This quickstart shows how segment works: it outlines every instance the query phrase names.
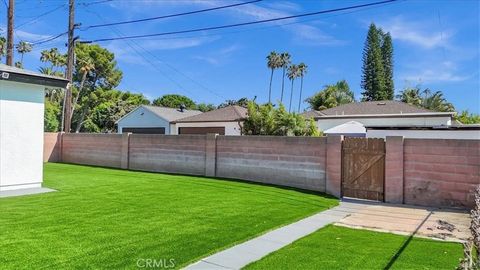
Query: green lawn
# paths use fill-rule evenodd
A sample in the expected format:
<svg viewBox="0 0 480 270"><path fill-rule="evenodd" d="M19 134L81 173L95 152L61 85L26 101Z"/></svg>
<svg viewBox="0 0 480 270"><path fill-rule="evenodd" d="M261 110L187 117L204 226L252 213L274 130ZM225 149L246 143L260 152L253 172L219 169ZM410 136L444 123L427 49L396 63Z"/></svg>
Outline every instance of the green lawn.
<svg viewBox="0 0 480 270"><path fill-rule="evenodd" d="M463 255L463 247L460 243L444 242L419 238L411 238L409 242L408 237L392 234L353 229L330 225L308 236L303 238L280 250L267 256L261 260L247 266L246 269L353 269L430 269L434 270L445 269L455 269Z"/></svg>
<svg viewBox="0 0 480 270"><path fill-rule="evenodd" d="M59 191L46 194L0 199L0 269L35 269L136 268L137 259L168 260L173 259L177 268L277 227L287 224L336 205L338 201L333 198L274 187L247 183L197 177L137 172L61 164L45 164L44 185Z"/></svg>

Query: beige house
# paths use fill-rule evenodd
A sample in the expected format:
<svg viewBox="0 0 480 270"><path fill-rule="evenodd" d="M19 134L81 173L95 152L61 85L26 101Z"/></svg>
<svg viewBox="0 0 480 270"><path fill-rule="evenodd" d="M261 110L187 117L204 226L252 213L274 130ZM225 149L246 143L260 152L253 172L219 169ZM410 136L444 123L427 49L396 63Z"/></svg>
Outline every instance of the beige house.
<svg viewBox="0 0 480 270"><path fill-rule="evenodd" d="M242 129L243 123L247 116L247 109L240 106L234 105L203 113L187 117L174 121L171 130L171 134L198 134L217 133L221 135L242 135Z"/></svg>

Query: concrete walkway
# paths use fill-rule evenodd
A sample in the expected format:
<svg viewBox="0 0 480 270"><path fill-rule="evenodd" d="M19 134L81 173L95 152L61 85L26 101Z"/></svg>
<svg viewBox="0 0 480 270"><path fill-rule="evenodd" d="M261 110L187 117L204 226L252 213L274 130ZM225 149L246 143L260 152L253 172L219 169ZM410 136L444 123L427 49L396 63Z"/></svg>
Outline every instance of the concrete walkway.
<svg viewBox="0 0 480 270"><path fill-rule="evenodd" d="M38 188L28 188L13 190L0 191L0 198L14 197L21 196L39 194L51 192L57 191L56 190L48 188L40 187Z"/></svg>
<svg viewBox="0 0 480 270"><path fill-rule="evenodd" d="M314 215L299 221L269 232L263 235L228 249L214 254L186 267L185 269L193 270L208 269L240 269L250 263L256 261L269 254L305 236L310 234L327 225L341 220L359 209L365 207L362 205L356 207L354 203L342 202L339 206L333 208Z"/></svg>
<svg viewBox="0 0 480 270"><path fill-rule="evenodd" d="M418 237L425 237L453 241L462 241L470 236L468 228L470 221L468 213L463 211L389 204L351 199L343 199L339 206L333 208L291 224L272 231L253 239L205 258L185 268L190 270L217 269L240 269L250 263L256 261L269 254L331 223L341 226L407 235L414 235Z"/></svg>

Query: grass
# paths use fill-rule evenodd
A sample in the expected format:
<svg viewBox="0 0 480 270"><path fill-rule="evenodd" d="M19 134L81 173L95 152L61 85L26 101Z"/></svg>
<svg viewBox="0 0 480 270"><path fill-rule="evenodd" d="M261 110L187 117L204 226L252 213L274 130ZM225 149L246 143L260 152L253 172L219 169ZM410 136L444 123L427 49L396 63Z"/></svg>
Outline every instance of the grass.
<svg viewBox="0 0 480 270"><path fill-rule="evenodd" d="M173 259L177 269L205 256L256 236L269 230L292 222L334 206L339 202L334 198L275 187L255 184L198 177L138 172L63 164L45 164L44 185L59 191L46 194L0 199L0 268L7 269L61 269L136 268L137 259L168 260Z"/></svg>
<svg viewBox="0 0 480 270"><path fill-rule="evenodd" d="M445 269L455 269L463 255L463 248L460 243L444 242L413 237L406 247L401 249L408 239L407 236L353 229L330 225L308 236L301 239L282 249L267 256L262 259L247 266L246 269L324 269L430 269L434 270Z"/></svg>

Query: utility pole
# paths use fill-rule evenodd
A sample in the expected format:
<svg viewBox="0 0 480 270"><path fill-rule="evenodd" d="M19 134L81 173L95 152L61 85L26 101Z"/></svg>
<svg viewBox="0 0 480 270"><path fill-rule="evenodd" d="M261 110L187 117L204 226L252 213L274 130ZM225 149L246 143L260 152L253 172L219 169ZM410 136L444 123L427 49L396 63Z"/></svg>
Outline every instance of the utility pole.
<svg viewBox="0 0 480 270"><path fill-rule="evenodd" d="M7 15L7 49L6 64L10 66L13 66L13 56L14 52L13 47L14 40L13 39L13 35L14 15L14 0L9 0L8 10Z"/></svg>
<svg viewBox="0 0 480 270"><path fill-rule="evenodd" d="M74 0L69 0L69 15L68 38L67 66L66 73L66 78L69 80L69 84L67 86L65 95L64 106L65 113L64 114L64 132L69 133L71 128L72 110L72 83L74 63L74 50L75 44L74 31L75 27L74 18Z"/></svg>

